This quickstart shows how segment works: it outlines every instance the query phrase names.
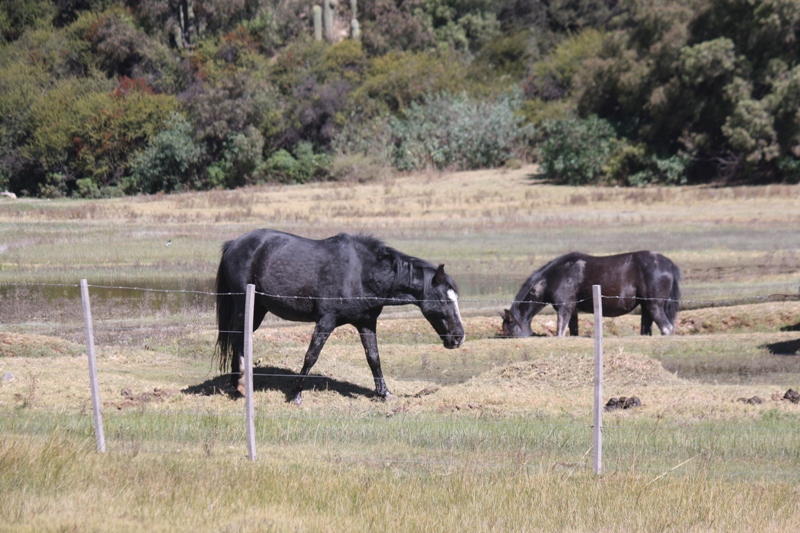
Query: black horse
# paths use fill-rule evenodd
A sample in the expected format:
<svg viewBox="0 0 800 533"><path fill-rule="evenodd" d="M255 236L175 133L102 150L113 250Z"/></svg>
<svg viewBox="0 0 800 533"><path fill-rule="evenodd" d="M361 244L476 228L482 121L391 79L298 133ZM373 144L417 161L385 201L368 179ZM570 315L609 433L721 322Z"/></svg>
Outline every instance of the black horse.
<svg viewBox="0 0 800 533"><path fill-rule="evenodd" d="M660 254L648 250L629 253L600 257L574 252L558 257L533 273L523 284L510 309L503 310L502 335L508 337L523 337L532 336L531 319L548 304L552 304L557 312L557 333L560 338L564 336L568 325L571 336L578 336L578 311L593 312L592 285L600 285L603 297L603 316L614 317L629 313L641 303L642 313L640 334L652 336L652 324L654 320L663 335L673 334L680 296L679 282L680 270L672 261Z"/></svg>
<svg viewBox="0 0 800 533"><path fill-rule="evenodd" d="M465 335L459 311L457 286L441 265L437 267L423 260L401 253L370 236L341 234L322 240L312 240L273 230L263 229L250 232L224 244L216 279L218 336L217 345L220 356L220 370L226 371L230 363L233 385L243 393L243 331L246 284L254 284L256 291L253 316L253 330L257 329L268 312L287 320L317 323L299 375L288 399L293 403L300 405L304 378L315 363L328 337L338 325L351 324L358 330L375 383L377 395L384 398L391 396L382 376L376 338L377 319L385 306L416 304L441 338L446 348L456 348L463 343Z"/></svg>

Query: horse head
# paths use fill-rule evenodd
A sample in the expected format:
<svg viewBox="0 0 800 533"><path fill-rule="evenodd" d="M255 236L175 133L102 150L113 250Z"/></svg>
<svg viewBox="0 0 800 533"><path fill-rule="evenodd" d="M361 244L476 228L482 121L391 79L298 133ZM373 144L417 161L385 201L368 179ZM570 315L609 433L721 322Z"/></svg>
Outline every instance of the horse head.
<svg viewBox="0 0 800 533"><path fill-rule="evenodd" d="M458 348L464 341L465 335L458 304L458 290L454 281L444 270L444 265L440 265L432 276L426 276L423 296L420 302L420 308L423 314L442 340L446 349Z"/></svg>
<svg viewBox="0 0 800 533"><path fill-rule="evenodd" d="M521 337L521 329L519 321L509 309L504 309L500 316L503 318L500 335L502 337Z"/></svg>
<svg viewBox="0 0 800 533"><path fill-rule="evenodd" d="M519 317L513 308L511 309L504 309L503 313L500 315L503 319L500 336L502 337L515 338L526 337L534 335L529 325L525 324L523 320Z"/></svg>

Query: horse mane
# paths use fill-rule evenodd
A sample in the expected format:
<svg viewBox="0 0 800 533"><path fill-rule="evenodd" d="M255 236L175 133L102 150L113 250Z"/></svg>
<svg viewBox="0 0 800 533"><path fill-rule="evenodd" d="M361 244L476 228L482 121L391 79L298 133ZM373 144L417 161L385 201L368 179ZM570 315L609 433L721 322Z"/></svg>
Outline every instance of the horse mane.
<svg viewBox="0 0 800 533"><path fill-rule="evenodd" d="M397 260L425 269L431 268L435 270L437 268L428 261L406 254L388 245L380 239L368 233L361 232L350 236L356 241L362 244L368 249L375 252L378 257L383 256L389 256Z"/></svg>
<svg viewBox="0 0 800 533"><path fill-rule="evenodd" d="M395 271L395 276L391 287L397 287L404 272L408 272L409 279L413 278L413 272L414 268L418 268L422 270L423 274L423 287L429 286L436 270L436 266L426 260L406 254L388 245L380 239L368 233L361 232L350 237L375 253L377 257L390 257ZM455 282L452 282L456 291Z"/></svg>

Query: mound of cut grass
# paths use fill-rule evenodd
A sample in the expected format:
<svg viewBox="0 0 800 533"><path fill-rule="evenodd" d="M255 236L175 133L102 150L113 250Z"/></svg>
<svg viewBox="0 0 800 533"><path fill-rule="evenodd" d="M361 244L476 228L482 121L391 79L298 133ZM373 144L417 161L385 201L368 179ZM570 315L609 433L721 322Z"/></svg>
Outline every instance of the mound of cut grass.
<svg viewBox="0 0 800 533"><path fill-rule="evenodd" d="M56 337L51 336L5 332L0 332L0 357L16 357L35 358L69 356L78 356L85 353L85 346Z"/></svg>

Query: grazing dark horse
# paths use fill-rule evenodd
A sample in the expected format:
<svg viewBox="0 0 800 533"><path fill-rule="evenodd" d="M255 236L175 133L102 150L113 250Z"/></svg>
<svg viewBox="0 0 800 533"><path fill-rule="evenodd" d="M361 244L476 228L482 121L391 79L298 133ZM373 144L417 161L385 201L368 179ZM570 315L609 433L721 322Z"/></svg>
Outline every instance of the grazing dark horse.
<svg viewBox="0 0 800 533"><path fill-rule="evenodd" d="M376 337L377 319L385 306L416 304L441 338L446 348L456 348L462 344L465 336L458 305L458 290L454 280L444 270L444 264L437 267L423 260L401 253L370 236L341 234L322 240L312 240L273 230L262 229L250 232L224 244L216 279L218 338L221 370L225 372L230 362L233 386L244 393L242 370L245 293L247 283L256 285L252 328L257 330L268 311L286 320L317 323L303 365L289 398L292 403L301 404L303 381L316 361L326 341L335 328L350 323L358 330L374 380L377 395L384 398L391 396L382 376Z"/></svg>
<svg viewBox="0 0 800 533"><path fill-rule="evenodd" d="M575 252L556 258L533 273L523 284L510 309L506 309L503 314L502 335L508 337L523 337L532 336L531 319L548 304L552 304L557 313L557 333L560 338L564 336L568 325L571 336L578 336L578 312L593 312L592 285L600 285L603 297L602 310L605 317L614 317L627 314L641 304L641 335L652 335L652 324L654 320L662 334L666 335L674 333L676 315L678 310L680 270L672 261L660 254L648 250L601 257Z"/></svg>

